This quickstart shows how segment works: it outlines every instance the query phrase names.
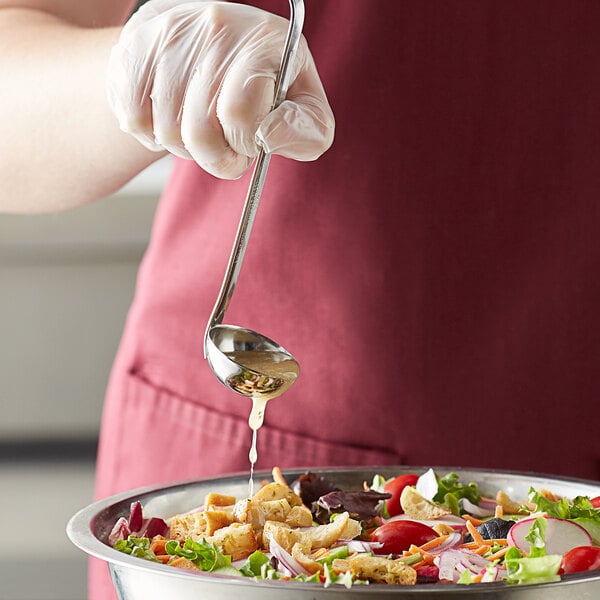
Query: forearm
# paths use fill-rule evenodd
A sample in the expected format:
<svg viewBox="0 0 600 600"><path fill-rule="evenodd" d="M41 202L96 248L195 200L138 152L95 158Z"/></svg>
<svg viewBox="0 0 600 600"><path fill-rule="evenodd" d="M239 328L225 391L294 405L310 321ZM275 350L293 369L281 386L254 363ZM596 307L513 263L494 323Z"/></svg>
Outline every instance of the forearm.
<svg viewBox="0 0 600 600"><path fill-rule="evenodd" d="M112 27L99 29L77 27L51 15L39 11L23 9L1 9L0 14L0 182L0 212L43 212L70 208L91 202L116 190L162 154L151 152L129 136L120 131L107 103L105 85L107 64L110 51L119 36L119 28Z"/></svg>

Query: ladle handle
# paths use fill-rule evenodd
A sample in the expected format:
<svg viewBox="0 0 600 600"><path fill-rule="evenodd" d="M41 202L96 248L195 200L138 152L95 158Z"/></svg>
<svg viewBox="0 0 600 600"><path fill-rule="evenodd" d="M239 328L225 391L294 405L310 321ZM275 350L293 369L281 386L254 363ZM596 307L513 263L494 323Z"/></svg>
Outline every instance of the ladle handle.
<svg viewBox="0 0 600 600"><path fill-rule="evenodd" d="M211 327L222 323L226 311L231 299L241 268L267 172L270 160L270 154L261 149L257 157L239 225L225 275L219 295L209 320L206 332L205 339ZM289 0L291 13L289 26L279 70L275 84L273 109L277 107L286 96L290 81L292 69L301 35L305 15L303 0Z"/></svg>

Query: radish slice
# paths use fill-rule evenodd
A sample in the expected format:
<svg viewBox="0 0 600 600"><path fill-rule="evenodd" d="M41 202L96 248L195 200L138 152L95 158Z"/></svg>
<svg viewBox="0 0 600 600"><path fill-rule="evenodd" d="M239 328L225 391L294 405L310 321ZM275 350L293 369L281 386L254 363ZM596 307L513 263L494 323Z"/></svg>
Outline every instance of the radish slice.
<svg viewBox="0 0 600 600"><path fill-rule="evenodd" d="M592 539L589 533L581 526L571 521L554 517L545 517L547 521L546 538L546 544L545 548L547 554L563 554L574 547L581 546L587 546L592 544ZM525 518L515 523L507 535L507 541L509 545L514 546L525 553L529 554L530 550L530 543L525 539L528 535L532 526L536 519L534 518Z"/></svg>

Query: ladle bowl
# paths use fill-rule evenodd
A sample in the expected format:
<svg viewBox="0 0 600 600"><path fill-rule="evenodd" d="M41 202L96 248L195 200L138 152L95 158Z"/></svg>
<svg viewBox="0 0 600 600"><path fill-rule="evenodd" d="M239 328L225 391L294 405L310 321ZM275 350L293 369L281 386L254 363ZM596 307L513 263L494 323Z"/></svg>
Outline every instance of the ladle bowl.
<svg viewBox="0 0 600 600"><path fill-rule="evenodd" d="M208 331L205 349L206 357L213 372L224 385L241 395L268 400L283 394L295 381L299 373L299 365L292 355L271 339L248 329L231 325L215 325Z"/></svg>

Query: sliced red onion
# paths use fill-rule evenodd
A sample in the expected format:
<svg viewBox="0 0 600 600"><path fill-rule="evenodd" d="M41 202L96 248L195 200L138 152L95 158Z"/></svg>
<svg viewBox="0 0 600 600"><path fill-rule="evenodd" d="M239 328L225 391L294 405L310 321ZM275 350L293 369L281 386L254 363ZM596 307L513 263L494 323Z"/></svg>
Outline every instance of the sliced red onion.
<svg viewBox="0 0 600 600"><path fill-rule="evenodd" d="M471 557L463 556L457 565L457 569L460 573L465 570L470 570L472 574L476 575L480 573L483 568L479 565L475 564L469 559Z"/></svg>
<svg viewBox="0 0 600 600"><path fill-rule="evenodd" d="M495 513L496 508L499 504L494 500L484 500L482 499L478 504L480 508L486 509L492 511L492 513Z"/></svg>
<svg viewBox="0 0 600 600"><path fill-rule="evenodd" d="M491 516L495 514L495 507L490 509L485 507L481 504L477 505L471 502L467 498L463 498L459 501L462 503L463 510L472 515L476 517L482 517Z"/></svg>
<svg viewBox="0 0 600 600"><path fill-rule="evenodd" d="M416 489L419 494L431 502L437 493L439 488L437 478L435 472L430 468L418 478L416 485Z"/></svg>
<svg viewBox="0 0 600 600"><path fill-rule="evenodd" d="M289 576L294 577L302 573L305 574L309 574L308 571L297 562L290 553L285 550L274 538L271 534L268 534L270 553L278 560L280 564Z"/></svg>
<svg viewBox="0 0 600 600"><path fill-rule="evenodd" d="M490 561L476 553L465 549L460 551L463 556L463 561L467 561L472 566L468 567L477 572L482 568L484 568L490 565Z"/></svg>
<svg viewBox="0 0 600 600"><path fill-rule="evenodd" d="M461 573L467 570L474 574L478 574L490 564L486 559L473 552L466 550L451 549L444 552L434 558L434 563L439 569L439 579L457 582Z"/></svg>
<svg viewBox="0 0 600 600"><path fill-rule="evenodd" d="M456 532L453 532L448 535L448 538L438 545L426 551L430 554L436 555L448 550L453 549L462 543L462 537L460 533Z"/></svg>
<svg viewBox="0 0 600 600"><path fill-rule="evenodd" d="M438 567L439 572L438 576L439 580L454 581L458 579L456 572L456 566L460 561L460 552L452 550L450 550L439 555L434 558L434 565Z"/></svg>
<svg viewBox="0 0 600 600"><path fill-rule="evenodd" d="M108 542L112 547L118 541L123 540L128 538L131 533L128 522L124 517L120 517L116 522L108 537Z"/></svg>

